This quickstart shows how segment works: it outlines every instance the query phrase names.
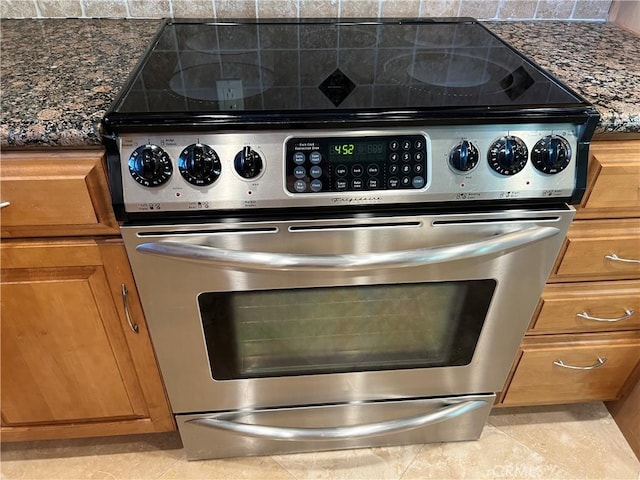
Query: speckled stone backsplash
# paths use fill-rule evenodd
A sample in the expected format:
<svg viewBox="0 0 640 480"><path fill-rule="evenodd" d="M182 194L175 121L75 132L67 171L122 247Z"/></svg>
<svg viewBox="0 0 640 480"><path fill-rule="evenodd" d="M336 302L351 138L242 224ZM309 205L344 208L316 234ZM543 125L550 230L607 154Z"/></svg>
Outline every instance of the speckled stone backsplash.
<svg viewBox="0 0 640 480"><path fill-rule="evenodd" d="M310 17L418 17L467 16L485 20L573 20L606 21L613 0L0 0L0 18L184 18L207 17L211 18L252 17L264 18L273 17L301 18Z"/></svg>

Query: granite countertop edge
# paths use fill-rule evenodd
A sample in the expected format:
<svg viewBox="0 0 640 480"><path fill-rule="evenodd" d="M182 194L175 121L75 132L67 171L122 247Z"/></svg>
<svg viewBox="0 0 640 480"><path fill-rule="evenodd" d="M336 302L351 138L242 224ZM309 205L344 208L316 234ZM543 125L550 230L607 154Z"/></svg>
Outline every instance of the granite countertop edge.
<svg viewBox="0 0 640 480"><path fill-rule="evenodd" d="M96 147L101 145L99 123L158 28L161 20L3 20L0 33L4 52L0 61L2 74L0 78L2 117L0 124L0 147L4 149L59 147ZM640 133L640 65L636 60L640 55L640 42L638 36L607 23L545 22L492 22L486 26L577 92L594 105L602 117L595 134L622 133ZM38 49L30 48L34 44L40 45Z"/></svg>

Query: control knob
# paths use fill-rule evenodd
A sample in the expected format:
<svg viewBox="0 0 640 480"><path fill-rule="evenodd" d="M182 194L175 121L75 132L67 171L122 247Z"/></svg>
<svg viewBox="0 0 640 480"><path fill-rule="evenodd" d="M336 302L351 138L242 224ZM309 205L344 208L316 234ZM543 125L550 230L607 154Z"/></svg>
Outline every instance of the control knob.
<svg viewBox="0 0 640 480"><path fill-rule="evenodd" d="M472 170L477 165L479 158L479 154L478 150L474 144L465 140L460 143L449 152L449 165L455 170L463 173Z"/></svg>
<svg viewBox="0 0 640 480"><path fill-rule="evenodd" d="M554 135L548 135L537 142L533 148L531 156L533 165L540 171L547 174L555 174L560 172L566 168L569 164L571 159L571 149L567 140L562 137Z"/></svg>
<svg viewBox="0 0 640 480"><path fill-rule="evenodd" d="M221 171L221 162L216 152L209 146L198 143L187 146L181 153L178 160L178 165L180 173L187 182L197 186L206 186L215 182L220 175Z"/></svg>
<svg viewBox="0 0 640 480"><path fill-rule="evenodd" d="M516 174L524 168L528 159L528 150L523 140L515 136L504 136L495 141L489 148L488 159L490 167L499 174L507 176Z"/></svg>
<svg viewBox="0 0 640 480"><path fill-rule="evenodd" d="M259 154L248 146L245 146L235 157L234 164L234 168L239 175L244 178L249 179L257 177L261 172L263 168L263 164L262 159Z"/></svg>
<svg viewBox="0 0 640 480"><path fill-rule="evenodd" d="M173 170L171 160L167 153L157 145L149 144L138 147L130 156L128 164L130 173L133 179L140 184L147 187L157 187L167 182L171 177Z"/></svg>

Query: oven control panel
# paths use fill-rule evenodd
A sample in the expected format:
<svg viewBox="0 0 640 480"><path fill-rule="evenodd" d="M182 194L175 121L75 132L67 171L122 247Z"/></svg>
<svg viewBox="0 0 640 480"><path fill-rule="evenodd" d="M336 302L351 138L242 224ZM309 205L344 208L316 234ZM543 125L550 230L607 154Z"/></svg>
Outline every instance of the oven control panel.
<svg viewBox="0 0 640 480"><path fill-rule="evenodd" d="M394 135L390 136L335 137L313 138L309 137L289 139L286 143L286 188L289 193L355 192L374 190L420 189L427 184L427 141L423 135Z"/></svg>
<svg viewBox="0 0 640 480"><path fill-rule="evenodd" d="M574 192L579 162L586 162L586 150L579 157L578 140L581 133L581 125L553 124L455 125L429 126L424 128L350 129L240 132L185 132L146 134L138 133L119 136L119 163L110 163L110 167L119 169L124 207L127 212L225 210L353 205L425 203L470 201L519 200L547 198L570 198Z"/></svg>

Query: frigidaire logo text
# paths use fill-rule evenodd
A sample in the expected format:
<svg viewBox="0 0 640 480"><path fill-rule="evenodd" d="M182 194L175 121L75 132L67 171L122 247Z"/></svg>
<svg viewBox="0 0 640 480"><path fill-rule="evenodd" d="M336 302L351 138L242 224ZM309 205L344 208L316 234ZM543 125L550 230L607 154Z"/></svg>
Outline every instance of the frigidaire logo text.
<svg viewBox="0 0 640 480"><path fill-rule="evenodd" d="M332 203L376 203L382 201L382 197L368 197L363 196L359 197L335 197L331 198Z"/></svg>

